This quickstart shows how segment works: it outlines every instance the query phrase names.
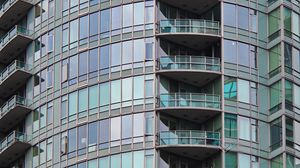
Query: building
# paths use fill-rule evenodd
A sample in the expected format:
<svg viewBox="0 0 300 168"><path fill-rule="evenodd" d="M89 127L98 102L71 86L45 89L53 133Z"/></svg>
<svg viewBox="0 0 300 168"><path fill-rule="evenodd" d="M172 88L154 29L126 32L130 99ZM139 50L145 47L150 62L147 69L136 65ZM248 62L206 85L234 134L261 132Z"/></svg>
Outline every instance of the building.
<svg viewBox="0 0 300 168"><path fill-rule="evenodd" d="M298 168L300 164L300 31L299 25L300 5L299 0L1 0L0 15L0 106L0 168L130 168Z"/></svg>

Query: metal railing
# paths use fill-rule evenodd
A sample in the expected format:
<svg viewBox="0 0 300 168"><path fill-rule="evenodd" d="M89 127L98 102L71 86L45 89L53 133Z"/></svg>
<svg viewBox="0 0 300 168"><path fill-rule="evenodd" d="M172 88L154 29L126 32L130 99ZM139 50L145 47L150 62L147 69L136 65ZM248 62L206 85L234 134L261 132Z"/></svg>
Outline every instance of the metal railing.
<svg viewBox="0 0 300 168"><path fill-rule="evenodd" d="M200 56L164 56L159 58L158 63L160 70L175 70L173 69L180 70L196 70L213 71L220 72L221 68L221 63L220 58Z"/></svg>
<svg viewBox="0 0 300 168"><path fill-rule="evenodd" d="M220 140L220 133L216 132L212 132L193 130L175 130L173 131L163 131L159 133L159 138L160 144L161 146L166 145L202 145L219 146L221 145Z"/></svg>
<svg viewBox="0 0 300 168"><path fill-rule="evenodd" d="M34 4L34 0L6 0L0 7L0 16L4 14L15 2L20 1L28 2L29 3Z"/></svg>
<svg viewBox="0 0 300 168"><path fill-rule="evenodd" d="M28 143L31 141L31 136L29 136L23 133L15 131L12 132L0 142L0 153L2 152L11 145L15 142L18 141Z"/></svg>
<svg viewBox="0 0 300 168"><path fill-rule="evenodd" d="M0 83L4 81L5 79L6 81L6 78L17 70L22 70L27 71L29 72L32 68L32 66L24 63L25 62L23 62L16 60L9 65L3 70L2 71L0 74Z"/></svg>
<svg viewBox="0 0 300 168"><path fill-rule="evenodd" d="M15 95L12 97L6 102L1 106L0 111L0 119L12 109L16 107L18 105L29 107L32 103L33 102L29 100L20 96Z"/></svg>
<svg viewBox="0 0 300 168"><path fill-rule="evenodd" d="M168 93L166 94L161 94L159 99L160 105L160 107L196 107L211 108L220 109L221 107L221 100L219 95L206 94L202 93Z"/></svg>
<svg viewBox="0 0 300 168"><path fill-rule="evenodd" d="M16 36L18 35L22 35L31 37L33 35L33 31L27 29L17 25L13 27L8 33L3 36L2 37L0 40L0 49L1 49L12 39Z"/></svg>
<svg viewBox="0 0 300 168"><path fill-rule="evenodd" d="M171 19L167 20L161 20L159 25L160 29L160 33L199 33L216 35L220 35L220 23L217 21L206 20L198 19Z"/></svg>

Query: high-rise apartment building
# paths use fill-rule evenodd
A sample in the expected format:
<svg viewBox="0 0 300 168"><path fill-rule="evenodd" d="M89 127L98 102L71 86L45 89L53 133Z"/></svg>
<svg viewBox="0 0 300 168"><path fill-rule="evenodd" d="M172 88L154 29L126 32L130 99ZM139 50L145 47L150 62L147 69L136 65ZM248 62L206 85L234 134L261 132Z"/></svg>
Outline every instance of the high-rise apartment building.
<svg viewBox="0 0 300 168"><path fill-rule="evenodd" d="M176 168L300 168L300 1L296 0L0 0L0 152L0 168Z"/></svg>

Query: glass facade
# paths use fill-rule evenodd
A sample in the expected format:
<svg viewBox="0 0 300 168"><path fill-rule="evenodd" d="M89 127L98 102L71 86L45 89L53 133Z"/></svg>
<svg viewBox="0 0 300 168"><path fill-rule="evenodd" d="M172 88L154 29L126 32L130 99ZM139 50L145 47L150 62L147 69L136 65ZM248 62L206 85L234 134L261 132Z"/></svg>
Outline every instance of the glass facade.
<svg viewBox="0 0 300 168"><path fill-rule="evenodd" d="M9 168L194 168L298 168L300 164L300 49L299 0L199 0L68 0L9 0L0 2L0 72L0 167Z"/></svg>

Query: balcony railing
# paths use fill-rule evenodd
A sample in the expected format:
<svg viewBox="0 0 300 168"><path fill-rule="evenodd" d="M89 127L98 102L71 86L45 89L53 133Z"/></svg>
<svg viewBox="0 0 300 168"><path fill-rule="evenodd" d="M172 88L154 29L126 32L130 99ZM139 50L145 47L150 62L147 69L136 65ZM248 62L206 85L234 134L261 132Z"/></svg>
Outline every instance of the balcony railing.
<svg viewBox="0 0 300 168"><path fill-rule="evenodd" d="M21 35L31 37L33 33L33 31L27 29L19 26L17 25L15 26L6 34L0 39L0 50L12 39L16 36L19 35Z"/></svg>
<svg viewBox="0 0 300 168"><path fill-rule="evenodd" d="M205 71L211 71L220 72L221 68L220 58L216 58L201 56L165 56L159 58L159 66L160 70L186 70Z"/></svg>
<svg viewBox="0 0 300 168"><path fill-rule="evenodd" d="M4 103L0 109L1 110L0 113L0 119L7 113L18 105L28 107L32 104L32 103L33 102L20 96L15 95L6 102Z"/></svg>
<svg viewBox="0 0 300 168"><path fill-rule="evenodd" d="M160 108L171 107L184 107L209 108L220 109L221 107L221 100L219 95L206 94L200 93L173 93L169 94L161 94L159 100L160 98Z"/></svg>
<svg viewBox="0 0 300 168"><path fill-rule="evenodd" d="M32 68L32 66L24 63L24 62L19 61L15 60L14 62L9 65L3 70L2 71L0 75L0 83L2 82L9 76L17 70L21 70L29 72Z"/></svg>
<svg viewBox="0 0 300 168"><path fill-rule="evenodd" d="M220 24L218 21L214 21L197 19L170 19L168 20L161 20L160 23L160 33L199 33L203 34L220 35Z"/></svg>
<svg viewBox="0 0 300 168"><path fill-rule="evenodd" d="M19 141L17 142L29 143L31 140L31 136L29 136L23 133L14 131L12 132L0 142L0 154L7 148L9 148L13 143Z"/></svg>
<svg viewBox="0 0 300 168"><path fill-rule="evenodd" d="M216 132L212 132L193 130L177 130L175 131L164 131L160 132L159 137L160 142L160 146L169 145L198 145L219 146L221 145L220 140L220 133Z"/></svg>
<svg viewBox="0 0 300 168"><path fill-rule="evenodd" d="M8 10L11 6L15 4L15 2L20 1L22 1L33 4L34 2L34 0L7 0L1 5L0 6L0 16Z"/></svg>

